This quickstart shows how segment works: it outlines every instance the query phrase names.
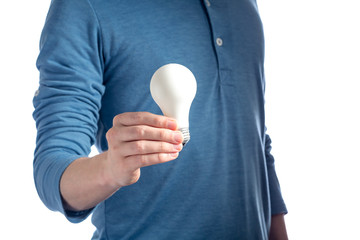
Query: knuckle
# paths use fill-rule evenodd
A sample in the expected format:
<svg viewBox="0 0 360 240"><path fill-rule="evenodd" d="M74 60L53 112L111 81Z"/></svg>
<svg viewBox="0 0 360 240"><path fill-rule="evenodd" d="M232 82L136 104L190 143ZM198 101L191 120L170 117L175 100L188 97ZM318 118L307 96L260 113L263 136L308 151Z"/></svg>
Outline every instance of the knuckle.
<svg viewBox="0 0 360 240"><path fill-rule="evenodd" d="M134 163L136 163L136 168L140 168L151 165L151 155L142 154L135 156L135 160Z"/></svg>
<svg viewBox="0 0 360 240"><path fill-rule="evenodd" d="M114 132L113 128L112 128L108 130L106 134L106 138L108 142L112 141L112 140L114 137Z"/></svg>
<svg viewBox="0 0 360 240"><path fill-rule="evenodd" d="M135 151L138 153L140 153L144 152L145 147L143 142L139 141L136 141L134 144Z"/></svg>
<svg viewBox="0 0 360 240"><path fill-rule="evenodd" d="M165 126L165 122L163 118L160 116L159 116L155 118L154 121L155 125L160 127L164 127Z"/></svg>
<svg viewBox="0 0 360 240"><path fill-rule="evenodd" d="M131 117L133 122L142 122L143 117L141 112L136 112L132 114Z"/></svg>
<svg viewBox="0 0 360 240"><path fill-rule="evenodd" d="M162 152L166 152L170 149L167 148L169 148L167 143L163 142L161 142L160 145L160 151Z"/></svg>
<svg viewBox="0 0 360 240"><path fill-rule="evenodd" d="M123 114L120 114L116 115L113 119L113 126L116 126L120 124L121 122L121 120L123 116Z"/></svg>
<svg viewBox="0 0 360 240"><path fill-rule="evenodd" d="M155 117L153 120L154 125L156 126L160 126L161 125L161 121L159 117Z"/></svg>
<svg viewBox="0 0 360 240"><path fill-rule="evenodd" d="M145 137L145 131L144 127L137 127L135 128L134 129L134 135L139 138L141 138L141 139Z"/></svg>
<svg viewBox="0 0 360 240"><path fill-rule="evenodd" d="M164 130L160 130L162 131L159 131L159 138L162 139L166 139L167 135L168 135L168 131Z"/></svg>
<svg viewBox="0 0 360 240"><path fill-rule="evenodd" d="M138 161L140 162L141 166L146 166L148 162L148 159L146 155L138 155Z"/></svg>

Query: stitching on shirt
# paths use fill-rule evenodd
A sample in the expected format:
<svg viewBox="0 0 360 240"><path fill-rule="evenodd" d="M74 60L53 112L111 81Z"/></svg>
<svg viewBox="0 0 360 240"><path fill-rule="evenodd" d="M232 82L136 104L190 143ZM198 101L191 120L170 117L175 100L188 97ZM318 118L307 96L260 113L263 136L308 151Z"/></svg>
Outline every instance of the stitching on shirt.
<svg viewBox="0 0 360 240"><path fill-rule="evenodd" d="M100 62L102 70L101 77L102 75L102 82L103 82L104 64L104 54L103 35L103 30L100 23L99 17L90 1L91 0L86 0L94 15L97 23L99 27L100 33L100 37L99 35L100 41L100 53L102 58ZM106 226L106 201L104 201L103 204L104 223L105 228L104 230L104 234L107 240L108 239L109 239ZM98 121L102 121L100 115Z"/></svg>
<svg viewBox="0 0 360 240"><path fill-rule="evenodd" d="M88 2L89 6L91 9L95 17L97 23L99 27L100 33L100 42L102 62L101 60L100 64L101 63L102 72L102 76L103 78L104 66L104 53L103 36L103 31L98 15L95 10L92 4L91 4L90 0L85 0Z"/></svg>

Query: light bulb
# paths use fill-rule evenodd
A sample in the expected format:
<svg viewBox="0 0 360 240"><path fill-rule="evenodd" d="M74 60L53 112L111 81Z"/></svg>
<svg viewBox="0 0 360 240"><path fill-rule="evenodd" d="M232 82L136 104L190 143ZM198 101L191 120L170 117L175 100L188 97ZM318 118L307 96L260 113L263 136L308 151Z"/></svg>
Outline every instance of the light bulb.
<svg viewBox="0 0 360 240"><path fill-rule="evenodd" d="M189 114L191 105L196 93L197 87L196 79L190 70L184 66L179 64L171 63L172 64L167 64L159 68L152 76L150 84L150 91L153 98L162 111L164 115L176 120L178 125L178 130L183 134L183 146L190 140L189 125Z"/></svg>

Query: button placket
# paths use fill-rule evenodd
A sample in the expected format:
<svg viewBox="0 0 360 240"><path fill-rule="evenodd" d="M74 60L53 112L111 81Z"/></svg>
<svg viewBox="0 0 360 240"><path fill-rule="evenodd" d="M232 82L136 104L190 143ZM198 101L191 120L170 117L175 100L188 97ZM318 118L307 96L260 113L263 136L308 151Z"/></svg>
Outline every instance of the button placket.
<svg viewBox="0 0 360 240"><path fill-rule="evenodd" d="M220 74L219 78L220 84L224 84L228 78L228 72L226 62L226 60L223 55L226 54L223 49L224 45L224 41L222 37L224 33L223 34L222 28L218 27L218 23L220 27L221 25L220 18L217 17L219 13L219 9L214 5L210 2L212 0L204 0L203 2L208 15L210 25L212 30L211 35L212 33L212 40L217 60L218 70Z"/></svg>

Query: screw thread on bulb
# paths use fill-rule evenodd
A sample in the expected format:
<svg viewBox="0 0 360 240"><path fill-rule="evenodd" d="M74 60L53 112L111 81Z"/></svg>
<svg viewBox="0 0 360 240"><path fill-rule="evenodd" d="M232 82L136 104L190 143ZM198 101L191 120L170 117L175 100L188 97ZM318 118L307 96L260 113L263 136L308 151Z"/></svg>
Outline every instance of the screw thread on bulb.
<svg viewBox="0 0 360 240"><path fill-rule="evenodd" d="M182 143L184 147L190 140L190 135L189 128L185 127L186 128L180 128L179 130L182 134L183 138L183 142Z"/></svg>

